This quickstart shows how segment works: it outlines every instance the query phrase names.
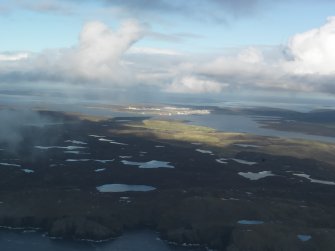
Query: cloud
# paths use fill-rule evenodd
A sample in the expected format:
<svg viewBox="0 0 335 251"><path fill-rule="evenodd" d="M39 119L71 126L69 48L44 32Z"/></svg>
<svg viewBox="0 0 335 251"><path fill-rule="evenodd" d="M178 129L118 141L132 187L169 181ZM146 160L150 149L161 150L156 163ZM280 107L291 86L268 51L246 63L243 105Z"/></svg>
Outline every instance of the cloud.
<svg viewBox="0 0 335 251"><path fill-rule="evenodd" d="M29 130L29 126L42 127L50 123L55 123L55 120L41 115L37 112L31 110L27 110L23 109L18 110L10 109L12 110L4 109L0 109L0 115L1 119L0 128L0 145L8 150L14 151L18 150L23 142L25 137L27 137L27 131ZM48 138L41 134L41 138L35 138L30 140L37 142L45 140Z"/></svg>
<svg viewBox="0 0 335 251"><path fill-rule="evenodd" d="M138 18L142 18L148 16L158 18L167 15L176 15L181 16L184 18L192 18L201 21L206 21L225 22L232 17L249 16L254 14L258 9L260 5L259 3L265 1L255 0L194 0L190 1L170 0L101 0L107 5L113 8L115 13L124 14L129 14Z"/></svg>
<svg viewBox="0 0 335 251"><path fill-rule="evenodd" d="M254 47L244 48L234 55L226 56L219 56L209 61L193 62L189 68L175 78L168 89L182 91L188 93L193 85L191 84L193 78L204 78L215 83L213 91L234 89L253 90L282 90L298 92L322 92L335 94L335 17L331 17L327 19L326 24L318 28L294 35L289 41L287 46L279 46L270 48ZM176 81L184 78L181 76L187 76L186 81ZM207 92L206 88L203 89L199 88L198 91Z"/></svg>
<svg viewBox="0 0 335 251"><path fill-rule="evenodd" d="M98 83L114 85L125 84L131 75L123 64L123 56L128 49L144 35L144 30L142 26L135 21L127 21L122 23L118 30L114 31L101 22L90 22L85 25L80 35L78 44L72 48L53 50L46 50L41 53L33 55L21 62L14 62L11 64L0 64L0 78L6 81L33 81L61 82L74 83ZM13 56L2 56L6 61L22 58L24 54Z"/></svg>
<svg viewBox="0 0 335 251"><path fill-rule="evenodd" d="M266 12L270 12L275 8L282 3L289 4L296 4L296 2L300 2L303 4L315 4L315 0L298 0L294 1L286 0L183 0L105 0L98 0L101 2L112 8L114 14L123 16L130 16L142 19L150 18L148 19L164 20L164 17L173 15L178 16L183 18L214 23L228 23L232 20L239 18L253 17ZM319 0L318 4L328 3L331 0Z"/></svg>
<svg viewBox="0 0 335 251"><path fill-rule="evenodd" d="M17 53L0 53L0 62L3 61L16 61L26 59L29 57L29 54L25 52L19 52Z"/></svg>
<svg viewBox="0 0 335 251"><path fill-rule="evenodd" d="M79 2L76 0L12 0L14 1L4 0L6 3L0 3L0 11L6 12L10 12L16 9L22 9L35 12L43 13L66 14L75 13L75 10L79 9L81 5L90 2L97 4L104 4L104 10L107 6L112 8L113 13L126 17L146 18L147 17L152 18L154 17L159 19L163 16L168 15L178 15L187 18L223 22L227 21L227 17L235 16L250 16L253 12L257 10L260 4L258 3L264 0L190 0L186 1L174 0L84 0Z"/></svg>
<svg viewBox="0 0 335 251"><path fill-rule="evenodd" d="M150 89L159 92L184 93L214 93L235 90L282 90L298 92L321 92L335 94L335 18L331 17L327 20L326 24L316 29L297 34L290 39L286 46L275 46L271 47L251 46L228 53L224 51L218 55L189 54L166 48L132 46L148 34L147 28L136 21L127 21L122 23L119 28L114 30L100 22L89 22L83 28L80 34L78 44L70 48L47 50L37 54L7 53L0 54L0 81L16 84L25 82L36 83L62 84L82 86L102 86L108 88L118 88L142 90Z"/></svg>
<svg viewBox="0 0 335 251"><path fill-rule="evenodd" d="M72 12L73 6L71 6L62 2L55 0L48 0L28 1L16 0L18 7L28 10L36 12L47 13L66 14L70 14Z"/></svg>
<svg viewBox="0 0 335 251"><path fill-rule="evenodd" d="M335 17L329 17L326 24L318 28L305 32L293 36L289 42L288 47L290 53L293 58L293 63L288 65L293 68L294 73L301 74L335 74Z"/></svg>
<svg viewBox="0 0 335 251"><path fill-rule="evenodd" d="M183 54L182 53L175 50L169 49L165 49L149 47L133 47L129 49L128 53L139 54L156 55L174 56L178 56ZM0 59L1 61L1 57Z"/></svg>
<svg viewBox="0 0 335 251"><path fill-rule="evenodd" d="M136 21L127 21L122 24L118 30L114 32L101 22L93 22L86 24L81 33L78 47L73 50L69 55L64 55L65 64L66 66L66 62L70 62L67 68L71 68L72 72L68 74L73 76L71 77L87 80L97 80L101 82L110 81L117 81L121 80L120 77L126 77L122 74L125 70L122 66L122 57L127 50L144 35L142 27Z"/></svg>
<svg viewBox="0 0 335 251"><path fill-rule="evenodd" d="M68 15L73 13L74 9L76 9L74 4L70 1L50 0L33 0L35 1L29 0L3 0L0 4L0 13L5 13L5 14L13 12L17 10L25 10L33 12L42 13L53 14Z"/></svg>
<svg viewBox="0 0 335 251"><path fill-rule="evenodd" d="M249 47L242 51L238 54L238 60L245 63L249 63L254 64L263 62L263 55L262 51L259 50L253 47Z"/></svg>
<svg viewBox="0 0 335 251"><path fill-rule="evenodd" d="M171 92L198 93L216 93L239 89L287 89L283 85L282 76L282 68L278 62L273 60L272 54L278 54L277 50L281 48L273 48L272 50L253 47L248 47L239 51L235 54L227 56L227 55L218 56L211 59L195 56L187 63L184 62L174 68L179 69L174 74L171 81L165 91Z"/></svg>
<svg viewBox="0 0 335 251"><path fill-rule="evenodd" d="M221 92L224 87L224 85L216 81L197 77L195 76L183 76L182 78L178 78L173 81L165 90L166 92L179 93L189 93L193 94L206 93L217 93Z"/></svg>

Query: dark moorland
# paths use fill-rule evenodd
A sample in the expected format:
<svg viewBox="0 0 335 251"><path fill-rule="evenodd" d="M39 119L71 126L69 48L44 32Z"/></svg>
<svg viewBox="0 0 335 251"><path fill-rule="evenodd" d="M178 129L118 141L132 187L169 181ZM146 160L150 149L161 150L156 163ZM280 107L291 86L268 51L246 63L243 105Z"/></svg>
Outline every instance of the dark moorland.
<svg viewBox="0 0 335 251"><path fill-rule="evenodd" d="M158 231L163 239L179 244L188 243L221 250L335 250L335 166L331 156L321 154L322 149L327 152L326 145L315 145L304 142L304 153L295 153L296 141L284 141L279 144L275 139L238 134L224 135L207 128L190 126L170 121L158 122L149 122L143 118L104 119L44 111L38 115L54 123L40 125L21 125L20 130L22 137L19 145L11 146L4 144L0 147L0 225L8 227L39 228L47 231L49 236L73 239L85 239L102 240L121 235L125 231L131 229L151 228ZM149 191L101 192L96 188L108 184L145 185L156 189ZM279 154L274 154L266 148L273 141L278 143ZM306 146L315 147L319 153L315 156L306 150Z"/></svg>

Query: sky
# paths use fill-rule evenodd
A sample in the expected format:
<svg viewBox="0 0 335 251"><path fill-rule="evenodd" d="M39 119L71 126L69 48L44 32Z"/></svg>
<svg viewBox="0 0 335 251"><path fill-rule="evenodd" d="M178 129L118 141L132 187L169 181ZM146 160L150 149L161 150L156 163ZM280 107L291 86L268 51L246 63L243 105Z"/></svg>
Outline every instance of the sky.
<svg viewBox="0 0 335 251"><path fill-rule="evenodd" d="M204 97L216 96L224 98L229 95L245 97L249 95L265 96L269 97L282 95L311 97L322 96L332 99L335 93L335 2L330 0L187 0L33 0L0 0L0 90L14 93L31 92L36 93L54 90L68 96L81 94L86 97L94 90L98 90L102 93L122 93L121 97L141 95L147 99L160 97L165 94L171 96L183 94Z"/></svg>

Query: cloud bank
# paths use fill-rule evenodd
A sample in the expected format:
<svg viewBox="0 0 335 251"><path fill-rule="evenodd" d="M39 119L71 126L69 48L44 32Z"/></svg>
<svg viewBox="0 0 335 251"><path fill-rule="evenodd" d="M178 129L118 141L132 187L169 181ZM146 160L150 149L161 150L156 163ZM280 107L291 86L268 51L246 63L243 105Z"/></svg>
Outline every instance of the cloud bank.
<svg viewBox="0 0 335 251"><path fill-rule="evenodd" d="M294 68L294 72L298 74L317 74L324 75L335 74L335 17L329 17L326 24L319 28L316 28L306 32L298 34L292 37L288 45L289 51L290 51L294 61L293 64Z"/></svg>
<svg viewBox="0 0 335 251"><path fill-rule="evenodd" d="M137 41L144 35L144 29L135 21L126 21L115 31L114 31L101 22L89 22L83 28L80 34L78 44L72 48L68 48L42 51L42 53L29 55L27 53L5 54L0 54L0 79L6 82L14 82L41 81L52 82L75 83L97 83L106 84L110 83L115 85L129 81L128 76L127 68L123 66L122 58L125 52Z"/></svg>
<svg viewBox="0 0 335 251"><path fill-rule="evenodd" d="M323 26L293 36L286 45L270 47L254 46L239 49L236 53L227 54L224 50L216 56L191 54L175 51L168 48L157 48L133 46L137 42L144 38L150 33L147 28L135 21L125 21L115 30L100 22L89 22L83 28L79 37L78 44L71 48L48 50L38 54L24 53L0 53L0 82L16 84L30 82L32 86L36 82L41 83L75 85L103 86L107 88L137 88L142 91L148 88L161 92L184 93L217 93L232 90L282 90L298 92L321 92L335 94L335 17L330 17Z"/></svg>
<svg viewBox="0 0 335 251"><path fill-rule="evenodd" d="M219 56L206 62L201 62L193 63L184 74L186 77L192 74L193 84L188 83L187 86L197 86L196 82L205 77L209 81L220 83L221 90L230 89L245 89L284 90L300 92L322 92L335 94L335 17L331 17L327 19L326 24L318 28L294 35L285 46L280 46L271 48L251 47L242 49L233 56ZM176 89L177 84L175 79L168 89ZM186 84L181 80L179 84L181 88ZM219 89L212 88L213 92ZM177 79L184 79L179 76Z"/></svg>

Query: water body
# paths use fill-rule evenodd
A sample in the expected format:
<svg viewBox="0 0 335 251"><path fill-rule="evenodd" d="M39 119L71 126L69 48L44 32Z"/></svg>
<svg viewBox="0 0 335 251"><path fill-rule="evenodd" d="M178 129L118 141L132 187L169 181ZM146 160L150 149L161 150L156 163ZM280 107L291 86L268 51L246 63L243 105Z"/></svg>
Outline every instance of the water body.
<svg viewBox="0 0 335 251"><path fill-rule="evenodd" d="M0 166L10 166L17 167L21 167L21 165L8 163L0 163Z"/></svg>
<svg viewBox="0 0 335 251"><path fill-rule="evenodd" d="M74 112L78 112L89 115L112 117L147 117L147 115L135 114L124 112L117 112L110 108L96 107L100 105L110 104L110 94L106 100L101 98L95 99L83 100L79 98L70 102L62 97L60 97L58 91L51 100L48 94L48 100L43 96L37 96L29 90L27 93L20 94L13 92L12 86L7 90L0 90L0 104L7 105L19 108L22 107L32 107L36 104L39 105L42 103L51 110ZM171 116L171 118L182 120L188 120L191 124L211 127L217 130L231 132L250 133L255 135L302 139L335 143L335 137L331 137L315 135L311 135L297 132L282 131L264 128L251 116L224 114L211 114L207 115ZM335 109L335 104L334 99L300 99L293 103L291 99L287 97L284 101L277 102L270 99L263 100L259 102L251 101L247 101L245 96L242 100L234 99L222 101L220 99L210 98L201 101L204 106L208 105L222 107L264 107L283 108L296 111L308 112L315 109L328 108ZM153 105L165 102L170 105L199 105L198 99L194 99L176 98L170 97L167 99L157 98L156 103L152 99L150 103L146 99L140 100L134 103L146 103ZM128 105L127 101L116 98L113 104L119 104ZM161 119L161 116L152 116L156 119ZM117 144L120 142L115 142L112 144ZM16 102L20 99L20 103Z"/></svg>
<svg viewBox="0 0 335 251"><path fill-rule="evenodd" d="M97 189L100 192L146 192L151 191L156 189L155 187L144 185L137 185L119 184L104 184L106 185L98 186Z"/></svg>
<svg viewBox="0 0 335 251"><path fill-rule="evenodd" d="M130 251L201 251L204 249L188 248L179 248L171 246L159 239L157 234L151 231L144 231L128 233L114 240L106 242L100 243L77 241L53 240L46 237L39 233L31 232L22 233L22 231L16 231L0 230L0 250L3 251L58 251Z"/></svg>
<svg viewBox="0 0 335 251"><path fill-rule="evenodd" d="M297 132L284 131L274 130L275 129L262 128L260 124L251 116L236 115L224 114L211 114L207 115L196 115L173 117L176 119L191 121L189 123L193 125L197 125L210 127L220 131L255 134L256 135L278 137L289 138L293 138L326 142L331 143L335 143L335 137L331 137L315 135L306 134Z"/></svg>
<svg viewBox="0 0 335 251"><path fill-rule="evenodd" d="M266 128L262 128L260 123L256 121L261 117L244 115L220 114L209 114L207 115L180 115L168 116L170 118L180 120L184 120L189 121L190 124L210 127L220 131L234 132L241 133L248 133L257 135L266 136L289 138L305 139L307 140L320 141L331 143L335 143L335 137L331 137L316 135L312 135L298 132L282 131ZM124 112L114 112L110 110L96 109L93 110L85 109L80 111L89 114L116 117L129 117L130 115L133 117L145 117L144 115L138 114L132 114ZM156 116L152 116L153 119L158 119L167 118L167 116ZM271 116L263 116L267 119L271 119Z"/></svg>
<svg viewBox="0 0 335 251"><path fill-rule="evenodd" d="M239 219L238 224L247 225L257 225L264 224L264 221L258 220L240 220Z"/></svg>
<svg viewBox="0 0 335 251"><path fill-rule="evenodd" d="M36 171L29 169L21 169L22 171L29 174L29 173L33 173Z"/></svg>
<svg viewBox="0 0 335 251"><path fill-rule="evenodd" d="M297 234L297 238L303 242L309 241L309 240L313 237L309 235L305 235L299 234L298 236Z"/></svg>
<svg viewBox="0 0 335 251"><path fill-rule="evenodd" d="M76 140L67 140L64 142L69 143L83 145L87 145L87 143L85 142L80 141Z"/></svg>
<svg viewBox="0 0 335 251"><path fill-rule="evenodd" d="M323 184L328 185L335 185L335 182L331 181L322 180L316 179L311 178L310 175L306 174L302 174L294 173L293 175L305 178L309 180L310 182L315 183Z"/></svg>
<svg viewBox="0 0 335 251"><path fill-rule="evenodd" d="M42 150L57 149L65 149L69 150L84 149L88 147L74 146L35 146L35 148Z"/></svg>
<svg viewBox="0 0 335 251"><path fill-rule="evenodd" d="M146 162L136 162L124 160L120 161L125 165L134 165L139 167L140 168L173 168L175 167L169 164L170 162L161 161L153 160Z"/></svg>
<svg viewBox="0 0 335 251"><path fill-rule="evenodd" d="M217 160L215 161L221 164L227 164L228 163L228 159L222 158L218 159L215 159Z"/></svg>
<svg viewBox="0 0 335 251"><path fill-rule="evenodd" d="M67 159L64 161L69 162L89 162L87 161L97 162L105 164L109 162L113 162L114 160L115 159L110 160L106 160L92 159Z"/></svg>
<svg viewBox="0 0 335 251"><path fill-rule="evenodd" d="M252 144L233 144L236 146L243 148L260 148L261 146L256 145Z"/></svg>
<svg viewBox="0 0 335 251"><path fill-rule="evenodd" d="M250 165L253 165L257 164L257 162L253 162L240 159L233 158L232 160L234 160L236 162L240 164L248 165L252 166Z"/></svg>
<svg viewBox="0 0 335 251"><path fill-rule="evenodd" d="M213 154L213 152L209 150L197 149L195 151L205 154Z"/></svg>
<svg viewBox="0 0 335 251"><path fill-rule="evenodd" d="M274 176L271 171L262 171L260 172L255 172L257 173L251 172L239 172L238 174L241 176L250 180L255 180L253 181L265 178L270 176Z"/></svg>

